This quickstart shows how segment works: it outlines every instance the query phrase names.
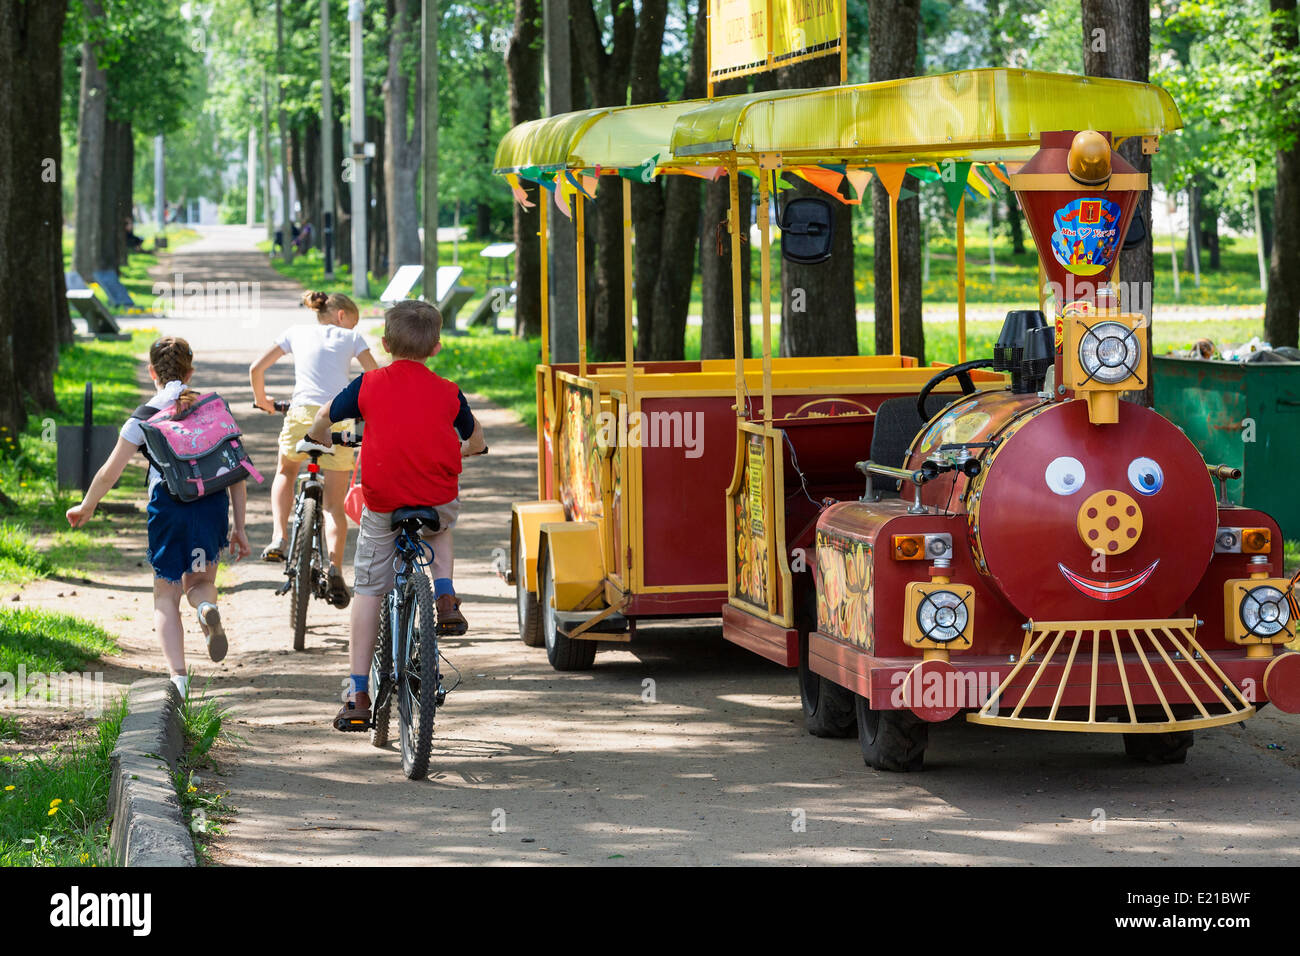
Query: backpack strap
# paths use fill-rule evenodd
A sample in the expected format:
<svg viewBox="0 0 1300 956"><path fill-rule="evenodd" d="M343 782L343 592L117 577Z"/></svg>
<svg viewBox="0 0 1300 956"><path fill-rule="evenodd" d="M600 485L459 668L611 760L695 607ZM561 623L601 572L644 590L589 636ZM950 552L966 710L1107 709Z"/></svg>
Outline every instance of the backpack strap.
<svg viewBox="0 0 1300 956"><path fill-rule="evenodd" d="M159 409L147 404L145 404L136 408L131 415L131 419L147 420L160 411Z"/></svg>

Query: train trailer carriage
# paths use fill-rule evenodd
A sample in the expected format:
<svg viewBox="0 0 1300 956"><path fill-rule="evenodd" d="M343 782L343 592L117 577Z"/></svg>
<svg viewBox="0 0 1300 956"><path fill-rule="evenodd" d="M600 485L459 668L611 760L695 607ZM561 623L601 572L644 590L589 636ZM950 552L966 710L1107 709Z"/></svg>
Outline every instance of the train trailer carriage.
<svg viewBox="0 0 1300 956"><path fill-rule="evenodd" d="M1300 655L1286 648L1295 639L1295 581L1283 577L1280 528L1266 513L1229 505L1213 485L1240 478L1239 470L1205 462L1182 432L1150 408L1124 398L1148 382L1149 322L1119 280L1119 257L1147 178L1114 151L1118 140L1139 136L1147 153L1182 123L1168 94L1147 84L1011 70L978 70L859 86L768 93L561 117L512 130L498 154L498 168L564 192L563 178L638 169L650 155L657 174L724 174L730 182L733 289L739 290L738 174L755 177L761 254L762 358L635 364L629 294L624 363L587 364L580 322L578 363L538 365L538 500L515 505L511 535L521 634L562 669L590 667L598 640L626 640L638 618L722 612L723 637L797 671L807 727L815 736L858 736L866 763L888 771L921 769L930 725L952 719L1018 728L1123 733L1127 754L1149 762L1181 762L1196 730L1247 719L1266 703L1300 712ZM892 278L892 356L774 359L771 352L768 200L783 169L823 183L819 170L879 178L895 212L906 173L946 179L956 168L959 362L925 367L898 352L898 270ZM967 360L964 335L964 206L977 167L1005 179L1016 195L1039 253L1038 307L1009 313L992 357ZM794 200L785 203L782 255L806 254ZM582 188L575 188L578 243L582 241ZM735 343L741 355L742 315L736 293Z"/></svg>

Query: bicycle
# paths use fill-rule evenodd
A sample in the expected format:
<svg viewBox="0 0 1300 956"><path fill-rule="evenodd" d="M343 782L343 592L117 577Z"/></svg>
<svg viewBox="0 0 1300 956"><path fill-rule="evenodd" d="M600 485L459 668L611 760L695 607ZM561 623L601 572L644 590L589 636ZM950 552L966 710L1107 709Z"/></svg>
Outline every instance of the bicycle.
<svg viewBox="0 0 1300 956"><path fill-rule="evenodd" d="M296 451L309 455L306 474L298 476L294 507L289 524L289 539L286 551L285 571L286 581L275 591L276 597L291 592L290 617L294 651L305 650L306 617L309 599L314 596L340 609L346 608L350 602L349 592L331 593L329 577L331 562L325 537L322 512L324 491L324 480L318 458L329 451L303 439L297 444ZM335 432L330 435L335 445L360 446L360 438L350 433ZM286 413L290 407L288 401L273 402L276 412Z"/></svg>
<svg viewBox="0 0 1300 956"><path fill-rule="evenodd" d="M403 771L407 779L418 780L427 775L436 711L461 682L459 670L442 656L437 638L445 636L437 622L431 581L422 569L433 564L433 548L422 536L422 528L436 534L440 528L438 513L433 507L402 507L392 513L390 527L397 532L394 587L386 594L380 610L379 631L371 666L370 685L373 690L370 730L372 746L383 748L388 745L393 697L397 699ZM445 689L438 661L445 662L455 673L455 684ZM349 718L339 718L338 730L363 730L368 728L346 726ZM487 454L487 447L476 454Z"/></svg>

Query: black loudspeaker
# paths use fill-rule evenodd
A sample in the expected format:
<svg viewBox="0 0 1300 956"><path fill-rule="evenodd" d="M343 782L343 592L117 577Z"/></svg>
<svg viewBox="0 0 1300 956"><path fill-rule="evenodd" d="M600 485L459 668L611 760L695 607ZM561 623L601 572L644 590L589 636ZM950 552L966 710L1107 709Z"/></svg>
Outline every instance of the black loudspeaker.
<svg viewBox="0 0 1300 956"><path fill-rule="evenodd" d="M782 255L785 260L801 264L818 264L830 258L833 232L833 214L830 202L816 197L805 197L788 200L785 204L780 217Z"/></svg>
<svg viewBox="0 0 1300 956"><path fill-rule="evenodd" d="M1129 228L1122 245L1122 250L1130 250L1139 246L1145 241L1147 234L1143 205L1139 200L1136 206L1130 222Z"/></svg>

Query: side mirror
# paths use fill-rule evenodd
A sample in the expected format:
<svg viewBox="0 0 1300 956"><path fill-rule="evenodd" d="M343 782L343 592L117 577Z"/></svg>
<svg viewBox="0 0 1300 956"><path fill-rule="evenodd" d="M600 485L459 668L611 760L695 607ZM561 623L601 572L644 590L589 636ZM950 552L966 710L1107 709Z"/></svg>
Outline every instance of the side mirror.
<svg viewBox="0 0 1300 956"><path fill-rule="evenodd" d="M802 264L818 264L830 258L833 233L832 209L828 201L813 196L788 200L784 205L780 219L782 255L787 261Z"/></svg>

